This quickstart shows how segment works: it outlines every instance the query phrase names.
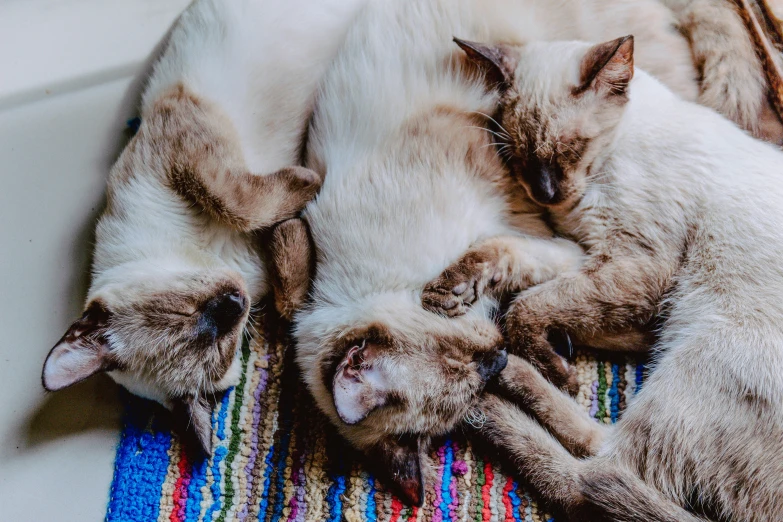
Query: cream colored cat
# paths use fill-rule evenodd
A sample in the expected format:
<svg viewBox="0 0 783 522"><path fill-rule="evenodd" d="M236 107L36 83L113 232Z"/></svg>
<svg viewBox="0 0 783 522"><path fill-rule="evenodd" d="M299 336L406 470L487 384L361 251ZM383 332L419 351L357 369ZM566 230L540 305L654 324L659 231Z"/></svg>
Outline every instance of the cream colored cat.
<svg viewBox="0 0 783 522"><path fill-rule="evenodd" d="M47 390L58 390L104 370L133 393L161 402L181 415L207 451L211 443L210 409L205 398L237 383L240 346L251 306L268 291L267 276L256 231L295 216L315 193L322 182L316 173L299 166L301 145L316 86L362 0L268 2L260 0L197 0L180 17L144 91L141 127L114 166L109 176L107 208L98 222L92 282L84 312L52 350L43 368L43 384ZM295 221L284 228L290 237L297 237Z"/></svg>
<svg viewBox="0 0 783 522"><path fill-rule="evenodd" d="M553 239L536 206L515 189L493 149L494 136L485 129L498 104L498 95L485 89L486 77L450 43L452 35L508 41L615 33L623 23L636 24L646 38L644 55L650 65L685 95L696 99L698 87L687 41L673 29L671 13L657 2L618 2L614 10L591 1L541 2L533 0L462 1L432 0L409 2L374 0L361 13L322 85L310 130L306 164L326 179L318 196L306 209L317 258L310 303L296 316L297 361L318 404L346 437L395 481L405 498L414 503L421 501L421 459L430 436L445 433L458 424L482 391L485 381L505 365L501 335L494 321L495 297L483 297L462 316L454 320L429 312L424 285L470 249L489 241L511 261L488 275L504 279L504 290L520 290L580 265L582 250L567 242Z"/></svg>
<svg viewBox="0 0 783 522"><path fill-rule="evenodd" d="M574 42L534 43L518 47L471 44L475 56L503 77L499 122L509 132L507 157L513 173L532 198L547 209L553 228L584 246L587 256L583 266L523 292L510 305L506 321L510 349L531 359L540 369L549 369L539 361L554 358L545 336L553 327L576 333L607 333L645 322L656 312L664 311L654 370L615 428L603 430L522 361L515 360L502 380L504 391L524 403L572 452L596 456L583 462L572 457L536 422L505 402L488 396L480 406L488 421L483 434L510 451L539 493L576 520L595 520L598 514L610 520L691 520L695 518L676 506L687 507L722 521L764 521L777 519L783 507L783 463L773 456L783 453L783 186L783 151L756 140L713 111L681 99L651 76L634 68L634 38L627 37L597 45Z"/></svg>

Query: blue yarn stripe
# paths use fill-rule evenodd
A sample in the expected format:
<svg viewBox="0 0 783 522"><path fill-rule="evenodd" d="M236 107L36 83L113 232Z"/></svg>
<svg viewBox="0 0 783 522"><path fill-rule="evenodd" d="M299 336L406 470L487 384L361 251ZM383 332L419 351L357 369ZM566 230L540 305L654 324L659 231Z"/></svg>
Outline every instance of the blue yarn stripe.
<svg viewBox="0 0 783 522"><path fill-rule="evenodd" d="M218 512L222 506L221 496L222 494L222 476L220 470L220 465L228 452L228 449L224 445L220 445L215 448L211 466L212 473L214 480L210 488L213 498L213 502L205 513L204 520L211 521L214 514ZM234 388L230 388L223 396L221 401L221 405L216 422L213 419L213 425L217 423L217 438L223 442L226 438L225 427L228 414L230 398L234 392Z"/></svg>
<svg viewBox="0 0 783 522"><path fill-rule="evenodd" d="M509 493L509 497L512 505L512 514L515 521L522 521L522 516L520 512L520 508L522 501L518 494L519 483L516 481L512 481L512 488Z"/></svg>
<svg viewBox="0 0 783 522"><path fill-rule="evenodd" d="M126 410L124 427L117 452L113 482L106 518L107 522L137 522L156 520L158 516L162 485L167 474L169 459L167 453L171 444L171 436L167 426L163 426L153 413L153 406L145 401L133 398L126 398ZM146 430L151 421L151 431Z"/></svg>
<svg viewBox="0 0 783 522"><path fill-rule="evenodd" d="M185 510L185 520L189 522L191 521L196 522L199 517L201 509L201 503L203 499L202 488L206 483L207 479L208 459L202 458L197 462L192 463L192 473L191 480L188 486Z"/></svg>
<svg viewBox="0 0 783 522"><path fill-rule="evenodd" d="M620 400L618 388L620 377L619 365L613 363L611 369L613 378L612 381L612 385L609 393L610 399L610 418L612 423L616 422L619 416L619 406Z"/></svg>
<svg viewBox="0 0 783 522"><path fill-rule="evenodd" d="M370 522L374 522L377 520L377 516L375 496L376 491L375 486L375 478L371 475L369 475L367 481L369 489L365 514L366 520Z"/></svg>
<svg viewBox="0 0 783 522"><path fill-rule="evenodd" d="M446 440L444 444L444 466L441 485L442 495L442 500L440 505L440 509L442 513L442 517L443 522L451 522L451 515L450 508L452 500L450 488L452 478L453 452L452 443L450 440Z"/></svg>
<svg viewBox="0 0 783 522"><path fill-rule="evenodd" d="M642 363L638 363L636 367L636 387L635 394L638 394L641 390L643 385L645 365Z"/></svg>
<svg viewBox="0 0 783 522"><path fill-rule="evenodd" d="M271 521L276 521L281 519L284 504L284 494L286 462L291 435L290 429L283 432L280 438L280 442L278 446L279 450L276 466L276 478L275 482L276 488Z"/></svg>
<svg viewBox="0 0 783 522"><path fill-rule="evenodd" d="M344 475L340 475L334 478L334 482L330 487L327 494L327 501L329 508L329 522L340 522L342 518L342 508L343 510L342 496L346 489L346 479Z"/></svg>

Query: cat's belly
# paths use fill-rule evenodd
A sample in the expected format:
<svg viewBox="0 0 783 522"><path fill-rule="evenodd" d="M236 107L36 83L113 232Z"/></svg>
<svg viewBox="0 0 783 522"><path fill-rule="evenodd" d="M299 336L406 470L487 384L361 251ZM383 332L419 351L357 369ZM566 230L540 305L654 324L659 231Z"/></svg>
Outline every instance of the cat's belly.
<svg viewBox="0 0 783 522"><path fill-rule="evenodd" d="M406 290L417 292L459 258L477 241L505 233L510 227L504 198L493 190L491 184L454 169L450 172L434 174L430 171L415 179L410 172L384 172L382 180L370 178L352 183L352 189L334 190L327 186L306 214L319 255L316 287L323 278L333 284L342 280L345 297Z"/></svg>

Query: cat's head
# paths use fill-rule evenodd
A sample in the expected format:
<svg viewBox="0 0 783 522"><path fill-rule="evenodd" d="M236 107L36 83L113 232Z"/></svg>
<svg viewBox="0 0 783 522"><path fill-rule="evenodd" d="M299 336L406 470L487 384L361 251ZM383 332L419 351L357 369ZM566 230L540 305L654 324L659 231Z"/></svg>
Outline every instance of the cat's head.
<svg viewBox="0 0 783 522"><path fill-rule="evenodd" d="M242 265L231 263L186 238L200 231L191 222L183 219L182 239L162 240L152 225L139 226L131 215L118 213L116 207L121 203L110 200L110 210L101 219L98 226L92 281L83 313L66 331L47 356L42 373L43 386L50 391L60 390L96 374L105 372L132 393L158 402L172 410L183 433L208 452L211 446L211 398L239 382L240 350L252 303L258 297L265 278L263 266L249 239L232 245L234 254L248 260ZM182 200L180 210L187 209L188 203ZM165 207L170 209L178 203L173 201ZM241 256L238 248L248 249Z"/></svg>
<svg viewBox="0 0 783 522"><path fill-rule="evenodd" d="M499 122L504 142L499 148L513 175L526 189L530 197L539 205L569 207L579 200L583 194L594 162L600 153L611 141L628 99L628 86L633 76L633 36L626 36L612 41L594 45L577 42L536 42L518 46L482 44L455 39L456 43L483 69L493 88L500 90Z"/></svg>
<svg viewBox="0 0 783 522"><path fill-rule="evenodd" d="M325 309L308 311L297 318L297 357L306 381L318 404L345 437L368 457L409 503L421 504L430 438L448 433L463 421L488 380L498 374L505 366L507 359L501 334L493 323L477 316L448 319L390 299L375 306L370 304L353 307Z"/></svg>

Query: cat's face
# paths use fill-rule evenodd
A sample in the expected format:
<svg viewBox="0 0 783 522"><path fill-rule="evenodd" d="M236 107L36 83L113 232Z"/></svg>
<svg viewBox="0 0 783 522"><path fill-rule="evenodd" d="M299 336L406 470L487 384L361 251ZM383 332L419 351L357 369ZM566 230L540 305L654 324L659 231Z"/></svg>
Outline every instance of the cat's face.
<svg viewBox="0 0 783 522"><path fill-rule="evenodd" d="M182 417L181 422L207 451L211 443L211 425L207 398L235 384L239 377L239 350L249 313L251 299L241 274L222 266L196 266L164 259L143 259L117 265L96 275L90 292L88 303L82 317L73 323L51 351L44 365L42 380L46 390L59 390L99 372L109 372L114 379L135 394L160 402Z"/></svg>
<svg viewBox="0 0 783 522"><path fill-rule="evenodd" d="M480 64L501 94L498 120L503 141L499 150L506 160L512 174L526 189L531 199L543 206L567 208L579 200L583 194L589 177L594 161L611 141L627 100L627 87L633 75L633 37L626 37L593 46L576 42L538 42L520 46L495 46L456 40L469 57Z"/></svg>
<svg viewBox="0 0 783 522"><path fill-rule="evenodd" d="M297 325L298 359L306 380L320 407L347 438L367 455L398 487L400 493L411 503L418 504L422 497L422 458L426 454L430 437L447 433L461 423L489 379L499 373L507 362L502 337L493 323L475 318L446 319L414 307L400 307L383 313L367 310L362 320L350 325L341 320L341 326L329 325L327 318L309 317Z"/></svg>

